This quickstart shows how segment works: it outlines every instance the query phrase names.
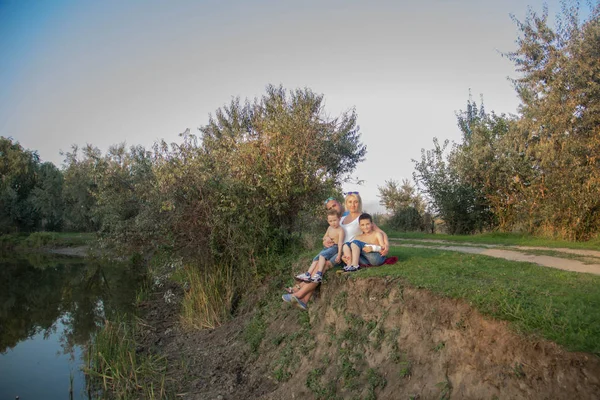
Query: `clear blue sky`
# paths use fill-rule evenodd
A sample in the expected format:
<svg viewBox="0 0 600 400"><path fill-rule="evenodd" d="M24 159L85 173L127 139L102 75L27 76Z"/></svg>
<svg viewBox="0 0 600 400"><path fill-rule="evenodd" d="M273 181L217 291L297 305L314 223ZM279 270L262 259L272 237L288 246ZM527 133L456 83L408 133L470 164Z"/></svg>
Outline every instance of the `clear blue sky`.
<svg viewBox="0 0 600 400"><path fill-rule="evenodd" d="M369 212L377 211L378 189L387 180L411 179L414 159L420 158L421 148L432 148L432 138L460 140L454 112L465 108L470 88L476 101L483 93L486 109L502 113L516 113L518 102L507 76L515 76L513 64L498 53L514 50L518 30L508 14L524 19L528 5L541 12L542 2L471 0L377 1L197 1L131 0L124 1L0 0L0 135L16 139L26 148L37 150L43 160L62 165L60 150L69 150L71 145L91 143L104 151L112 144L121 143L150 147L155 140L179 141L178 134L189 127L193 132L208 121L208 115L237 95L245 99L260 96L269 82L289 88L306 87L325 95L326 108L332 117L355 106L368 155L353 177L366 181L362 186L348 184L345 190L360 190ZM550 16L560 12L558 0L548 2Z"/></svg>

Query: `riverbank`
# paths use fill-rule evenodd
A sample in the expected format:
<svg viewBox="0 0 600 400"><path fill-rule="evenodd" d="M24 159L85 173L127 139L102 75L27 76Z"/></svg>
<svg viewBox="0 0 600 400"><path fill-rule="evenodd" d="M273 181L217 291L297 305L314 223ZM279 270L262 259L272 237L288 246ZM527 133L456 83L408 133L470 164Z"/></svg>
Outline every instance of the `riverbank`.
<svg viewBox="0 0 600 400"><path fill-rule="evenodd" d="M514 398L518 399L569 398L595 399L600 395L600 350L597 346L600 330L598 277L476 255L428 249L394 248L392 253L399 257L399 263L344 275L328 274L316 301L310 303L308 312L302 312L281 301L281 282L274 278L264 281L252 300L246 298L228 322L212 330L191 330L183 327L179 314L181 300L186 290L172 281L155 288L150 297L140 305L141 327L138 338L138 350L168 359L168 366L164 381L169 393L188 399L368 398ZM303 260L290 269L299 271L307 260Z"/></svg>
<svg viewBox="0 0 600 400"><path fill-rule="evenodd" d="M22 252L41 251L51 252L59 254L78 256L84 256L91 245L96 239L96 233L71 233L67 232L63 233L53 232L35 232L33 233L7 234L0 236L0 248L6 251L18 251Z"/></svg>
<svg viewBox="0 0 600 400"><path fill-rule="evenodd" d="M185 330L180 326L177 315L177 294L169 304L157 291L150 302L141 305L146 311L141 334L143 351L157 352L168 359L167 387L181 399L223 399L238 400L250 398L274 399L289 398L331 399L356 397L373 399L412 398L502 398L525 399L562 398L596 399L600 394L600 358L589 353L569 352L554 342L516 332L508 322L490 319L462 300L439 296L427 290L417 289L395 279L332 275L323 286L318 300L311 304L308 314L276 299L252 311L242 312L227 323L213 330ZM164 288L172 293L182 293L173 287Z"/></svg>

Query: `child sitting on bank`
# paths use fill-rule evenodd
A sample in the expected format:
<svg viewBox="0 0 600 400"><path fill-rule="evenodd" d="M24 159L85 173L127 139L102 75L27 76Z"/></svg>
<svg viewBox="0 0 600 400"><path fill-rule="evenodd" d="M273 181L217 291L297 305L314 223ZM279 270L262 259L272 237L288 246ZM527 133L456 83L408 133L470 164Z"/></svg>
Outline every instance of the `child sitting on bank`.
<svg viewBox="0 0 600 400"><path fill-rule="evenodd" d="M326 247L314 258L311 266L307 272L297 275L296 279L306 282L311 282L320 283L322 280L324 267L327 261L331 262L334 265L340 263L342 252L342 246L344 242L345 234L344 230L340 225L340 214L338 210L334 209L327 210L327 221L329 226L323 238L328 237L332 239L336 243L330 247ZM315 265L314 261L318 261Z"/></svg>
<svg viewBox="0 0 600 400"><path fill-rule="evenodd" d="M381 232L373 231L373 224L371 215L364 213L359 216L359 224L362 234L356 236L352 242L344 243L343 248L343 255L342 260L347 264L343 270L347 272L352 272L360 269L360 264L376 266L381 265L385 262L386 257L380 254L381 250L385 246L384 238Z"/></svg>

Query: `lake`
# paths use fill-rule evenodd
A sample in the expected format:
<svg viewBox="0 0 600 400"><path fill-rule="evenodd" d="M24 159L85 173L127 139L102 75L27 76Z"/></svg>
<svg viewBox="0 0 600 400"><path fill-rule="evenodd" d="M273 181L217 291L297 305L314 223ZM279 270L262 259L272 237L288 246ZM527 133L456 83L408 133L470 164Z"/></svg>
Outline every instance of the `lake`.
<svg viewBox="0 0 600 400"><path fill-rule="evenodd" d="M0 399L14 399L18 396L20 400L39 399L86 399L96 397L88 392L85 375L82 371L86 346L92 336L106 319L133 312L137 293L145 281L144 268L126 263L102 262L80 258L34 253L9 255L2 253L0 257Z"/></svg>

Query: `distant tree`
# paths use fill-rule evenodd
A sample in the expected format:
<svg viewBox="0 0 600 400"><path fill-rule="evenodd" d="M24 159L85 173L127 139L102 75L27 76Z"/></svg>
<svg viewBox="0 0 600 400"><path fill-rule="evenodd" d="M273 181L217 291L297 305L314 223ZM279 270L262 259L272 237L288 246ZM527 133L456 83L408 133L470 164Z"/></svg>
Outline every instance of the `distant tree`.
<svg viewBox="0 0 600 400"><path fill-rule="evenodd" d="M80 157L78 146L74 145L71 152L62 153L65 158L63 170L64 179L63 196L65 207L64 221L66 230L96 232L100 227L100 222L97 215L94 214L96 203L96 196L98 189L98 176L101 174L104 167L100 150L89 144L83 149Z"/></svg>
<svg viewBox="0 0 600 400"><path fill-rule="evenodd" d="M423 198L417 191L414 185L409 180L404 179L401 184L394 180L386 181L384 187L378 187L379 192L380 204L385 207L388 212L392 213L399 209L411 207L416 209L418 213L423 213L425 210L425 203Z"/></svg>
<svg viewBox="0 0 600 400"><path fill-rule="evenodd" d="M483 207L488 207L494 218L487 219L486 223L491 226L498 222L500 229L506 230L516 221L520 198L518 177L524 178L529 170L528 161L521 151L516 131L510 128L514 124L514 120L504 115L497 115L493 112L487 113L484 108L482 99L480 107L469 97L466 111L461 111L456 114L458 125L464 135L461 143L455 146L449 157L449 162L457 172L460 181L471 186L476 197L476 202Z"/></svg>
<svg viewBox="0 0 600 400"><path fill-rule="evenodd" d="M39 161L39 155L35 152L24 149L18 142L14 142L11 138L0 137L0 233L6 233L14 231L30 231L35 229L40 218L31 200L30 195L36 184Z"/></svg>
<svg viewBox="0 0 600 400"><path fill-rule="evenodd" d="M95 177L97 190L93 193L95 201L93 213L99 223L99 233L120 244L125 243L130 246L140 246L155 233L157 227L144 217L144 209L152 205L153 190L155 186L151 152L146 151L142 146L133 146L127 149L124 143L117 145L110 146L107 152L100 160L101 167Z"/></svg>
<svg viewBox="0 0 600 400"><path fill-rule="evenodd" d="M455 167L447 161L445 151L448 144L446 140L441 147L436 137L434 140L434 148L430 150L422 150L421 160L412 160L415 164L414 180L420 185L430 200L433 209L445 222L450 234L465 234L480 230L487 226L490 216L486 205L478 202L478 192L469 184L462 181Z"/></svg>
<svg viewBox="0 0 600 400"><path fill-rule="evenodd" d="M37 212L40 219L39 229L53 231L60 231L63 225L64 209L64 205L62 196L63 180L63 176L61 172L53 163L45 162L39 166L38 171L37 182L31 193L31 203Z"/></svg>

